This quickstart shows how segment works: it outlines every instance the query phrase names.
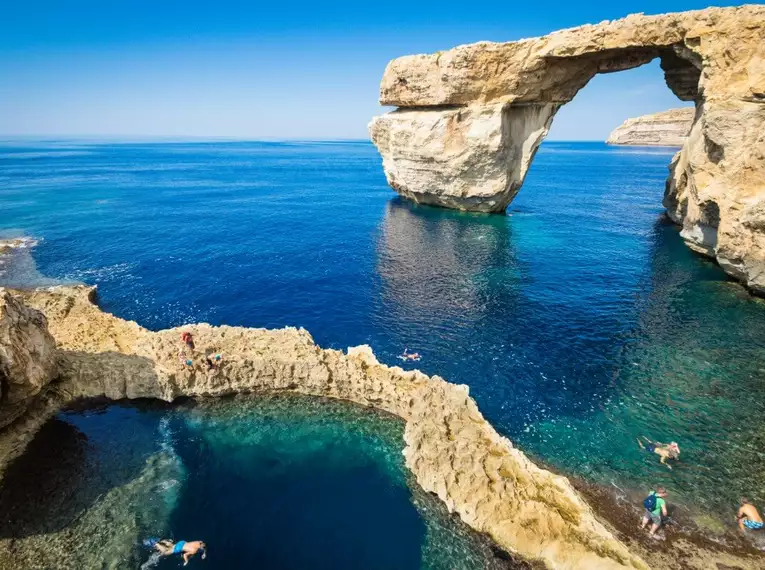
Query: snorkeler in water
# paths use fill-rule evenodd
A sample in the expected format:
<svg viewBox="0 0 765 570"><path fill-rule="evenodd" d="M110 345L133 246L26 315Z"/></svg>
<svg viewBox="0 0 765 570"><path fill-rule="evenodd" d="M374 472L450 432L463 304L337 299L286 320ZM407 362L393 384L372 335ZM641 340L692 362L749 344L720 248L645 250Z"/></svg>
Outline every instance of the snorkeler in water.
<svg viewBox="0 0 765 570"><path fill-rule="evenodd" d="M408 348L405 348L404 353L398 357L402 359L403 360L418 361L422 358L420 354L416 352L410 353L408 352Z"/></svg>
<svg viewBox="0 0 765 570"><path fill-rule="evenodd" d="M650 453L654 453L660 456L660 462L671 470L672 466L665 462L669 459L675 460L679 459L680 451L679 445L674 441L668 444L653 441L644 436L642 437L646 442L644 445L638 437L637 442L640 448Z"/></svg>
<svg viewBox="0 0 765 570"><path fill-rule="evenodd" d="M156 542L153 546L162 556L169 556L179 554L183 557L184 566L188 565L189 560L201 550L201 558L206 559L207 547L203 541L179 541L175 542L169 539L163 539Z"/></svg>

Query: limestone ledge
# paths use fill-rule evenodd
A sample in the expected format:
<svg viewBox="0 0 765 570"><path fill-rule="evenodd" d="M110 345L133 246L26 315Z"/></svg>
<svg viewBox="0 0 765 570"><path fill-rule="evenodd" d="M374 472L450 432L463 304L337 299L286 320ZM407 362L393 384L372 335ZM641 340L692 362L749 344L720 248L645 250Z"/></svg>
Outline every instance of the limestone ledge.
<svg viewBox="0 0 765 570"><path fill-rule="evenodd" d="M613 131L606 140L607 144L618 145L649 146L667 146L682 147L690 132L696 110L692 107L679 108L628 119Z"/></svg>
<svg viewBox="0 0 765 570"><path fill-rule="evenodd" d="M158 398L169 402L181 396L204 397L232 394L282 391L342 399L385 410L406 421L404 458L423 489L436 494L471 527L492 537L500 546L525 558L540 561L549 568L590 570L626 568L647 569L645 562L630 552L604 527L567 479L537 467L484 419L465 386L452 384L438 377L379 364L368 345L348 349L347 353L318 347L305 329L288 328L273 330L198 324L154 332L101 311L95 303L95 288L80 286L9 292L0 288L0 299L18 309L12 295L46 315L48 329L57 342L58 377L31 403L26 414L0 432L0 469L20 453L42 423L62 407L80 398ZM184 369L177 355L181 330L192 332L196 345L193 370ZM207 372L200 355L213 352L224 355L220 369Z"/></svg>

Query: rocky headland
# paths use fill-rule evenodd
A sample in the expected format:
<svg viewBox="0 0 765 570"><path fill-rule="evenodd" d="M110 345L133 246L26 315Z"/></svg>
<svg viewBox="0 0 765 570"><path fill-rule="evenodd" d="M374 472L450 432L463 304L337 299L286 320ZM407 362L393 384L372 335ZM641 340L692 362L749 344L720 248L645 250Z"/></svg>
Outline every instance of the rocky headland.
<svg viewBox="0 0 765 570"><path fill-rule="evenodd" d="M695 109L691 107L684 107L628 119L613 131L606 140L607 144L618 145L643 146L667 146L682 147L690 132L695 114Z"/></svg>
<svg viewBox="0 0 765 570"><path fill-rule="evenodd" d="M319 348L304 329L266 330L201 324L154 332L101 311L94 302L95 289L81 286L14 292L0 289L0 370L3 388L0 415L5 426L0 433L0 469L4 470L12 459L18 456L42 424L64 406L85 398L127 399L154 398L170 402L182 396L205 397L241 393L292 392L347 400L387 411L405 420L405 460L422 488L435 494L471 527L490 536L503 548L551 568L570 569L648 568L646 562L630 551L603 525L567 479L538 467L487 423L465 387L452 384L443 379L380 364L366 345L349 349L347 353ZM197 349L190 369L178 360L180 330L192 332ZM222 353L221 367L210 371L202 363L204 353Z"/></svg>
<svg viewBox="0 0 765 570"><path fill-rule="evenodd" d="M683 227L681 235L692 249L717 260L723 269L755 292L765 295L765 5L750 5L732 8L716 8L652 16L637 14L622 19L558 31L542 37L503 43L481 42L427 55L408 55L389 62L380 87L380 104L398 108L371 121L370 134L382 157L388 183L403 196L420 203L479 212L503 212L519 191L530 165L558 110L597 74L636 68L659 57L667 86L682 101L694 101L696 110L689 136L671 163L663 202L671 219Z"/></svg>

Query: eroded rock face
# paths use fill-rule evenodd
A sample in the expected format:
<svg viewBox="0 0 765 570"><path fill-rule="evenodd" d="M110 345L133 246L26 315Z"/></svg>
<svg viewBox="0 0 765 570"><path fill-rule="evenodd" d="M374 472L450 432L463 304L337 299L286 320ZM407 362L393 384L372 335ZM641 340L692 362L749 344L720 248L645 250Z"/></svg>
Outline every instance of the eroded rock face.
<svg viewBox="0 0 765 570"><path fill-rule="evenodd" d="M29 308L13 297L5 290L0 287L0 428L12 422L26 411L27 407L40 392L57 374L55 341L48 331L45 317L39 311Z"/></svg>
<svg viewBox="0 0 765 570"><path fill-rule="evenodd" d="M697 102L691 134L673 163L664 201L671 218L683 226L683 237L696 250L715 257L727 272L745 282L752 289L765 294L765 253L762 215L765 187L765 5L752 5L733 8L716 8L655 16L633 15L620 20L564 30L541 37L505 43L480 42L429 55L404 56L389 63L381 82L380 103L399 107L396 111L374 119L370 125L371 138L381 153L387 180L396 191L418 202L465 210L502 212L520 188L531 160L560 106L571 100L596 74L634 68L659 57L668 87L682 100Z"/></svg>
<svg viewBox="0 0 765 570"><path fill-rule="evenodd" d="M607 144L620 145L649 146L669 146L682 147L690 132L695 114L695 109L691 107L684 107L628 119L613 131L606 140Z"/></svg>
<svg viewBox="0 0 765 570"><path fill-rule="evenodd" d="M599 522L568 480L537 467L484 419L465 387L451 384L438 377L379 364L368 346L349 348L347 353L319 348L304 329L264 330L201 324L155 332L102 312L92 301L93 289L77 287L23 292L26 303L44 312L59 346L60 377L47 400L39 403L32 418L28 415L0 432L0 470L20 448L19 439L31 439L34 429L61 406L81 397L135 398L150 397L171 401L180 396L214 396L243 392L289 391L343 399L383 409L405 419L406 462L423 488L436 494L471 527L487 533L501 546L524 557L539 560L551 568L588 570L634 568L647 569L645 562L630 552ZM192 332L195 344L190 370L178 358L181 331ZM220 368L208 370L202 358L211 353L223 355Z"/></svg>

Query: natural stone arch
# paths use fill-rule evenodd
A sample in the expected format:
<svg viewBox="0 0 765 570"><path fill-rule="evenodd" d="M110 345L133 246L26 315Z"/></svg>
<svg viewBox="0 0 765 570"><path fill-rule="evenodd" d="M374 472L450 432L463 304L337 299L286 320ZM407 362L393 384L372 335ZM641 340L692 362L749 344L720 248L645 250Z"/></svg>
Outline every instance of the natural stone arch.
<svg viewBox="0 0 765 570"><path fill-rule="evenodd" d="M547 133L557 110L576 95L595 75L635 68L659 57L668 87L682 100L696 102L696 114L688 141L672 161L664 200L669 216L683 227L682 236L693 249L716 258L727 272L748 284L753 290L765 293L765 233L762 218L765 208L765 6L745 6L738 8L717 8L656 16L633 15L620 20L564 30L542 37L506 43L480 42L429 55L404 56L389 63L382 80L380 102L399 109L374 119L370 126L373 141L381 153L388 183L402 195L421 203L472 211L503 212L518 192L535 153Z"/></svg>

